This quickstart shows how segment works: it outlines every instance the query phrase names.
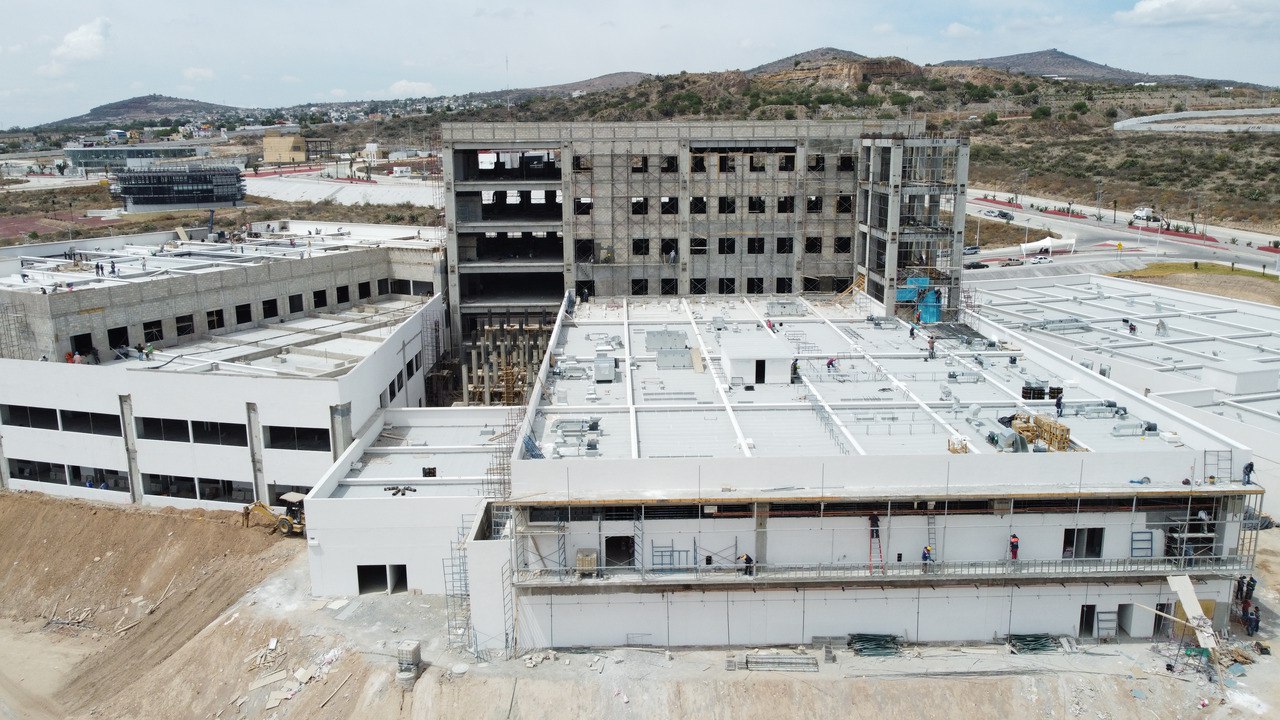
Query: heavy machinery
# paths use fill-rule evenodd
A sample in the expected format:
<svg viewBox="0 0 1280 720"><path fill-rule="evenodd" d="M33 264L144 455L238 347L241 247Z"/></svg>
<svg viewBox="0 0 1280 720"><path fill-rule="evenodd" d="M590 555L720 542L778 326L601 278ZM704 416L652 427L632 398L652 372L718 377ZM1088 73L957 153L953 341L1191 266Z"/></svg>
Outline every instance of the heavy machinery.
<svg viewBox="0 0 1280 720"><path fill-rule="evenodd" d="M255 513L265 515L270 521L273 528L272 532L278 531L282 534L288 534L292 533L303 534L305 530L304 495L296 492L289 492L280 496L279 500L284 506L286 511L282 514L278 514L262 501L257 501L245 507L242 512L243 516L243 523L246 528L249 524L251 515Z"/></svg>

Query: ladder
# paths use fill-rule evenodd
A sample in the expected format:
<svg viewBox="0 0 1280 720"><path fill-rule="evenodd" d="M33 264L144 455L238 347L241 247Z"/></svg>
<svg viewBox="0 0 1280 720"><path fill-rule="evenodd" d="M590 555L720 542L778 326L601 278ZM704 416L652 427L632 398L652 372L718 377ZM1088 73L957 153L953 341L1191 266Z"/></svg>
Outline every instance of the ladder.
<svg viewBox="0 0 1280 720"><path fill-rule="evenodd" d="M934 514L929 514L926 516L927 522L927 545L936 549L937 548L936 539L937 537L936 518Z"/></svg>
<svg viewBox="0 0 1280 720"><path fill-rule="evenodd" d="M879 564L881 573L885 573L885 568L882 544L878 516L872 516L874 519L869 531L869 560L868 562L870 571L874 574L877 563Z"/></svg>
<svg viewBox="0 0 1280 720"><path fill-rule="evenodd" d="M1117 636L1118 614L1116 611L1098 611L1095 616L1096 627L1095 638L1099 642L1106 638L1113 638Z"/></svg>

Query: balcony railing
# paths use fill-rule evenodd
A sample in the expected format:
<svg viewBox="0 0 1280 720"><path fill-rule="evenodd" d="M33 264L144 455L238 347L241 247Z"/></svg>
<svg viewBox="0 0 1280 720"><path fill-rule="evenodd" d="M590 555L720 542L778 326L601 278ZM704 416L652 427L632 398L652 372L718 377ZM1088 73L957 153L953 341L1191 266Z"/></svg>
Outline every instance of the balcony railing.
<svg viewBox="0 0 1280 720"><path fill-rule="evenodd" d="M619 566L588 568L516 569L515 584L536 587L546 586L727 584L868 583L927 581L933 579L998 580L1010 578L1035 579L1097 578L1142 576L1161 577L1173 573L1194 575L1233 576L1250 571L1253 565L1253 556L1199 556L1192 558L1142 558L925 562L917 561L878 563L804 564L753 564L749 569L743 566L665 566L646 568Z"/></svg>

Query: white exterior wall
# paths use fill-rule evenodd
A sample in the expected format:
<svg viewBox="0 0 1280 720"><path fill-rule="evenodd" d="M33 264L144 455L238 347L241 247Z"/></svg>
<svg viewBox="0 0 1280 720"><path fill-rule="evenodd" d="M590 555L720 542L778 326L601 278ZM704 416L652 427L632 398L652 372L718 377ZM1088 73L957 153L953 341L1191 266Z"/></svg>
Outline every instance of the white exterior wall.
<svg viewBox="0 0 1280 720"><path fill-rule="evenodd" d="M1098 612L1121 611L1121 605L1176 602L1176 598L1163 582L1109 586L1098 584L991 587L957 587L882 589L792 589L694 592L525 595L517 599L518 634L521 648L621 645L627 643L679 646L710 645L792 645L808 643L814 635L839 635L856 632L896 634L911 642L989 641L1015 632L1078 635L1081 605L1095 605ZM1138 638L1152 637L1154 615L1136 607L1126 611L1128 635ZM1201 600L1229 601L1230 581L1222 580L1196 586Z"/></svg>
<svg viewBox="0 0 1280 720"><path fill-rule="evenodd" d="M506 648L506 623L504 607L504 569L510 561L511 544L509 540L481 540L469 539L466 550L469 575L470 607L472 626L476 634L479 648Z"/></svg>

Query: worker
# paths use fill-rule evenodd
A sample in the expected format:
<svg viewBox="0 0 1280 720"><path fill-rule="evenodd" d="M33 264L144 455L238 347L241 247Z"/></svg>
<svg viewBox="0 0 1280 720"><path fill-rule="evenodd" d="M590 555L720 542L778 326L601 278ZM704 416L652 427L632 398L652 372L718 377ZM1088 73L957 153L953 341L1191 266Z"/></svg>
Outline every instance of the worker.
<svg viewBox="0 0 1280 720"><path fill-rule="evenodd" d="M154 353L154 347L152 343L148 343L144 349L144 353L146 360L151 360Z"/></svg>
<svg viewBox="0 0 1280 720"><path fill-rule="evenodd" d="M1245 586L1246 576L1242 575L1237 578L1235 585L1233 596L1234 599L1239 600L1243 599L1245 591Z"/></svg>
<svg viewBox="0 0 1280 720"><path fill-rule="evenodd" d="M836 368L836 359L833 357L827 360L826 365L826 369L830 372L835 372Z"/></svg>
<svg viewBox="0 0 1280 720"><path fill-rule="evenodd" d="M1244 598L1251 601L1257 584L1256 579L1252 576L1250 576L1245 585L1245 591Z"/></svg>
<svg viewBox="0 0 1280 720"><path fill-rule="evenodd" d="M936 359L935 344L935 338L932 336L930 336L927 341L928 359Z"/></svg>
<svg viewBox="0 0 1280 720"><path fill-rule="evenodd" d="M754 560L748 553L742 553L737 559L742 562L743 562L744 566L742 571L745 576L754 576Z"/></svg>
<svg viewBox="0 0 1280 720"><path fill-rule="evenodd" d="M934 562L932 545L925 545L921 554L922 566L922 573L929 573L929 563Z"/></svg>
<svg viewBox="0 0 1280 720"><path fill-rule="evenodd" d="M1260 617L1258 608L1255 604L1248 613L1246 624L1246 631L1248 636L1253 636L1258 632L1260 623Z"/></svg>
<svg viewBox="0 0 1280 720"><path fill-rule="evenodd" d="M914 340L916 336L916 331L914 325L909 326L909 339Z"/></svg>
<svg viewBox="0 0 1280 720"><path fill-rule="evenodd" d="M1009 542L1010 556L1012 560L1017 560L1018 556L1020 541L1017 534L1011 534Z"/></svg>
<svg viewBox="0 0 1280 720"><path fill-rule="evenodd" d="M790 374L793 382L798 378L799 374L799 363L798 359L793 359L790 370Z"/></svg>
<svg viewBox="0 0 1280 720"><path fill-rule="evenodd" d="M1251 476L1254 472L1254 464L1251 460L1243 466L1243 484L1247 485L1252 484Z"/></svg>
<svg viewBox="0 0 1280 720"><path fill-rule="evenodd" d="M1063 414L1064 408L1064 402L1063 395L1059 394L1055 401L1055 405L1056 413L1057 417L1061 418Z"/></svg>
<svg viewBox="0 0 1280 720"><path fill-rule="evenodd" d="M876 539L880 538L880 520L877 514L873 514L869 517L871 538Z"/></svg>
<svg viewBox="0 0 1280 720"><path fill-rule="evenodd" d="M1128 330L1130 335L1136 335L1136 331L1137 329L1135 323L1129 323Z"/></svg>

